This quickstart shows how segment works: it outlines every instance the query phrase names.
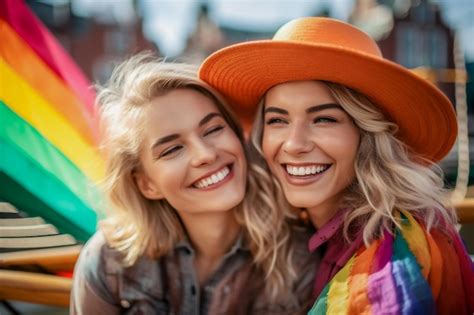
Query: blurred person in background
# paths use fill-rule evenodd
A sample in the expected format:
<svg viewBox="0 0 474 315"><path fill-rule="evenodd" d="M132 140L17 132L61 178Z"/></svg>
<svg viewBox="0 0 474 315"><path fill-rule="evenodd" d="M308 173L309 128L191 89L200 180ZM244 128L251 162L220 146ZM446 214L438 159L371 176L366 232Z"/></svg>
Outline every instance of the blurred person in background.
<svg viewBox="0 0 474 315"><path fill-rule="evenodd" d="M280 28L272 40L255 41L229 46L209 56L200 68L200 77L223 94L249 124L251 113L257 113L251 134L251 146L265 160L269 173L278 180L290 205L307 214L317 231L308 242L309 251L320 256L313 291L315 303L309 314L365 313L403 314L472 314L474 310L474 276L473 265L454 226L457 222L456 214L449 204L448 192L443 188L442 173L436 163L448 153L457 138L457 124L452 104L437 88L397 64L383 58L375 41L359 29L338 20L325 18L302 18L291 21Z"/></svg>
<svg viewBox="0 0 474 315"><path fill-rule="evenodd" d="M102 222L98 231L85 246L75 268L71 300L71 314L290 314L308 311L316 258L306 254L305 243L311 234L290 225L280 207L271 197L273 183L265 171L247 160L241 128L225 101L213 89L197 78L197 71L190 65L163 62L149 54L140 54L126 61L115 69L109 82L99 89L97 101L100 113L103 146L106 158L106 178L103 184L111 216Z"/></svg>

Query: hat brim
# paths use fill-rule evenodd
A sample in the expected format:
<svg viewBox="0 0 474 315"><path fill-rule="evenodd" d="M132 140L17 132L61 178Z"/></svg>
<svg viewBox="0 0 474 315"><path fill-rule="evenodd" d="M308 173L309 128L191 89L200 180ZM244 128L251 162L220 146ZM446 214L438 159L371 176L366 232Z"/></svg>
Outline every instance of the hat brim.
<svg viewBox="0 0 474 315"><path fill-rule="evenodd" d="M359 91L380 107L387 118L398 125L397 137L406 143L410 148L423 157L433 161L439 161L449 152L455 141L457 134L457 124L454 109L448 98L432 84L406 69L391 61L337 46L328 46L295 42L264 40L243 43L227 47L209 56L201 66L199 74L202 79L218 90L229 100L237 114L243 119L244 124L251 124L258 104L261 98L269 88L283 82L306 80L323 80L338 83Z"/></svg>

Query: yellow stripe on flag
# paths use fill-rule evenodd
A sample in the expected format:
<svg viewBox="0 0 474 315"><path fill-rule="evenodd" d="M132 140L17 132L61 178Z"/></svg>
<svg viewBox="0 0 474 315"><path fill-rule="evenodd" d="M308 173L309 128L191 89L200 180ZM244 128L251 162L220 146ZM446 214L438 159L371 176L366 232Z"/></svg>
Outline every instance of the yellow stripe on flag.
<svg viewBox="0 0 474 315"><path fill-rule="evenodd" d="M345 267L338 272L331 281L329 290L327 296L327 314L346 314L348 308L349 286L348 277L349 279L350 272L354 262L354 255L346 264Z"/></svg>
<svg viewBox="0 0 474 315"><path fill-rule="evenodd" d="M409 223L402 222L401 234L405 239L408 245L410 250L414 255L418 263L420 264L422 273L425 279L427 279L431 269L431 255L429 249L429 245L426 239L425 234L420 226L413 217L408 211L400 210L408 219Z"/></svg>
<svg viewBox="0 0 474 315"><path fill-rule="evenodd" d="M104 170L103 161L96 148L88 143L80 134L77 130L73 128L63 116L59 114L25 81L8 65L0 59L0 97L7 105L10 108L32 126L57 148L89 178L94 182L96 182L103 178Z"/></svg>

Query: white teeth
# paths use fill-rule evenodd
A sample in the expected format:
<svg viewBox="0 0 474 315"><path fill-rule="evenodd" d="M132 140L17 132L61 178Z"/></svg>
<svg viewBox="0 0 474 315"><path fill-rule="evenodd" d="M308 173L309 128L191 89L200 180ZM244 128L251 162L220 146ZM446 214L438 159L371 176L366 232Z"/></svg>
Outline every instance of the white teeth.
<svg viewBox="0 0 474 315"><path fill-rule="evenodd" d="M217 184L219 182L226 178L230 171L229 166L228 168L227 166L215 173L201 180L193 185L194 187L199 188L205 188L211 185Z"/></svg>
<svg viewBox="0 0 474 315"><path fill-rule="evenodd" d="M299 167L298 171L298 175L305 175L305 168L303 167Z"/></svg>
<svg viewBox="0 0 474 315"><path fill-rule="evenodd" d="M286 171L291 175L296 176L300 176L313 175L321 173L326 170L329 166L330 165L320 165L316 166L316 165L311 166L301 167L292 166L287 164L286 167Z"/></svg>

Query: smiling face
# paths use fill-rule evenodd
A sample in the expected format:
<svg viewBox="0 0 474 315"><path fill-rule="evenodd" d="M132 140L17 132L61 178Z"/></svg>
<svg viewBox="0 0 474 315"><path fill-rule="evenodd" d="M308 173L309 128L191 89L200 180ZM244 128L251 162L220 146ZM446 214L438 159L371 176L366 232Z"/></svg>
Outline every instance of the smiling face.
<svg viewBox="0 0 474 315"><path fill-rule="evenodd" d="M139 189L147 199L166 199L178 212L186 212L193 213L223 211L230 210L239 204L244 197L246 182L246 161L241 143L236 135L226 122L213 101L196 90L188 89L176 89L154 99L147 113L144 127L145 135L144 144L139 158L143 168L135 176Z"/></svg>
<svg viewBox="0 0 474 315"><path fill-rule="evenodd" d="M268 91L265 98L262 145L264 156L272 172L281 183L286 197L292 206L309 209L314 225L319 226L328 221L337 211L344 191L355 178L354 164L361 134L350 117L336 101L324 83L313 81L296 81L277 85Z"/></svg>

